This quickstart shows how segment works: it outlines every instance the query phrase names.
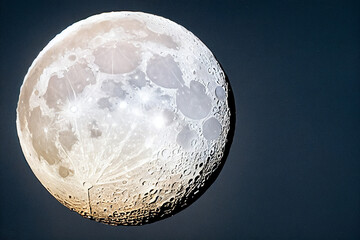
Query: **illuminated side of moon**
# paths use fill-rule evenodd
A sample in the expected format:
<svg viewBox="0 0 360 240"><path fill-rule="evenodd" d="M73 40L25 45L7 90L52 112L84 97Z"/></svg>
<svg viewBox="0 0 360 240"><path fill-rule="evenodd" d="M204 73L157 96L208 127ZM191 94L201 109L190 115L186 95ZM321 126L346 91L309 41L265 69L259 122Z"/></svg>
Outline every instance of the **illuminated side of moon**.
<svg viewBox="0 0 360 240"><path fill-rule="evenodd" d="M177 24L161 17L138 12L113 12L96 15L71 25L49 43L34 61L25 77L20 93L17 111L17 128L20 141L26 160L39 180L54 197L68 208L88 218L114 225L139 225L155 221L172 215L190 204L202 194L215 179L225 160L232 138L234 115L230 86L222 69L208 48L189 31Z"/></svg>

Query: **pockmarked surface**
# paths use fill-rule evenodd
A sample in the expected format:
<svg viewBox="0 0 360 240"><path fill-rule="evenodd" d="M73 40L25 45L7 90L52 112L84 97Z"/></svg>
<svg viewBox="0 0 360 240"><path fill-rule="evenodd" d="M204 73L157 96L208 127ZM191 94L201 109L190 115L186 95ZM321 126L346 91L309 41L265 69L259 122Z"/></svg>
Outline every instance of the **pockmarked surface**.
<svg viewBox="0 0 360 240"><path fill-rule="evenodd" d="M88 218L114 225L139 225L163 218L188 205L206 185L207 181L224 161L224 151L227 146L232 113L228 100L230 87L220 66L208 48L190 32L181 26L164 18L139 12L115 12L96 15L74 24L55 37L36 58L26 75L19 98L17 113L17 125L20 142L27 161L38 179L55 198L67 207Z"/></svg>

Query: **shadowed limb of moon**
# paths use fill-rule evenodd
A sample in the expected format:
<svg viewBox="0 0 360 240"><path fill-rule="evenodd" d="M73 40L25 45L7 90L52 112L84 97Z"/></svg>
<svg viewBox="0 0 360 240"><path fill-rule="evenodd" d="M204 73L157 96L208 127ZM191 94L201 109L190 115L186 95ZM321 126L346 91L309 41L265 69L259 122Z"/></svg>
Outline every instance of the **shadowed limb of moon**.
<svg viewBox="0 0 360 240"><path fill-rule="evenodd" d="M208 188L213 184L219 175L225 163L230 151L230 148L232 144L235 132L236 119L236 115L235 100L232 88L228 76L224 70L225 78L228 83L229 90L228 91L228 104L231 112L230 121L230 130L228 133L228 140L225 146L225 149L222 161L220 163L217 168L210 176L206 181L206 185L197 192L196 195L192 195L188 198L183 200L187 200L187 205L183 206L184 205L177 205L171 214L161 218L157 217L152 218L150 222L153 222L168 218L181 211L189 206L205 193ZM161 209L162 213L167 209ZM221 68L223 69L220 63L218 62Z"/></svg>

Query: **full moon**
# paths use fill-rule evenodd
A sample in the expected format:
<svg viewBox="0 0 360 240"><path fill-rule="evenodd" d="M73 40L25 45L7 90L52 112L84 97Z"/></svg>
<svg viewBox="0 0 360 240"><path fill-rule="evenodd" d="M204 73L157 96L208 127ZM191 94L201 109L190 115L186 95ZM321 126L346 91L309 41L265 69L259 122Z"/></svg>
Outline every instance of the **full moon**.
<svg viewBox="0 0 360 240"><path fill-rule="evenodd" d="M156 221L175 214L196 200L212 183L223 166L232 140L235 113L230 85L223 70L209 49L195 36L183 27L165 18L140 12L112 12L95 15L71 25L49 42L36 58L26 74L20 93L17 110L17 131L24 155L33 172L46 189L63 205L87 218L113 225L140 225Z"/></svg>

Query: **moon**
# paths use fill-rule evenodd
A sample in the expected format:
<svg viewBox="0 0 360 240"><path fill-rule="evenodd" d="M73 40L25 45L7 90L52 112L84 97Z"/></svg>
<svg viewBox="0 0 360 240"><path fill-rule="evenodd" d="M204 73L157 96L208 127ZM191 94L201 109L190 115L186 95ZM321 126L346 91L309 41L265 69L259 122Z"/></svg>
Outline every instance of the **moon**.
<svg viewBox="0 0 360 240"><path fill-rule="evenodd" d="M20 93L17 110L17 132L24 155L33 172L45 188L63 205L87 218L113 225L142 225L173 215L195 201L213 182L224 163L232 138L235 111L231 101L232 95L227 77L212 53L197 37L183 27L165 18L140 12L112 12L95 15L73 24L58 35L39 53L26 74Z"/></svg>

